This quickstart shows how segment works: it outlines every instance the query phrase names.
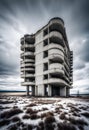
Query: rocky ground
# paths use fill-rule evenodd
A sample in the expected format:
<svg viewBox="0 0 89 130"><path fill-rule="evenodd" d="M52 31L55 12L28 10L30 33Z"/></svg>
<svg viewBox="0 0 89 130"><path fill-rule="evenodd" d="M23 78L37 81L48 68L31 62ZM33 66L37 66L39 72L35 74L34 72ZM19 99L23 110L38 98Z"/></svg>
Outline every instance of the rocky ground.
<svg viewBox="0 0 89 130"><path fill-rule="evenodd" d="M74 98L33 98L17 96L0 96L0 130L89 130L89 101L88 99Z"/></svg>

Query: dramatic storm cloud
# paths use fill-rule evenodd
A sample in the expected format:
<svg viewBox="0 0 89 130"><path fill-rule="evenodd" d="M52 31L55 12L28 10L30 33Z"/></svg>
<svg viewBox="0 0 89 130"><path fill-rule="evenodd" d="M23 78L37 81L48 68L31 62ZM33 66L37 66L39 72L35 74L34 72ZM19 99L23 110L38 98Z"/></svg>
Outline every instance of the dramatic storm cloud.
<svg viewBox="0 0 89 130"><path fill-rule="evenodd" d="M70 91L75 93L79 90L82 94L82 92L88 93L89 91L89 0L0 0L0 89L17 90L23 90L24 88L20 86L20 38L25 34L30 33L28 34L34 33L43 26L53 17L60 17L64 19L67 35L71 50L73 50L74 56L74 67L73 65L74 71L74 85L73 83L74 88Z"/></svg>

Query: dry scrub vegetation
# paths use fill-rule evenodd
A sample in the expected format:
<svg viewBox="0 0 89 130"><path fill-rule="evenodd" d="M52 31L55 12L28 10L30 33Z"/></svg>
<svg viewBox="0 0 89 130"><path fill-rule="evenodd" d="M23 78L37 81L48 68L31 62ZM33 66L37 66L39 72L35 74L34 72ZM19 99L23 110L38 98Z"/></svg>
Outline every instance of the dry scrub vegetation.
<svg viewBox="0 0 89 130"><path fill-rule="evenodd" d="M51 98L33 98L10 96L4 96L0 97L0 130L88 130L89 128L89 103L86 101L77 99L73 99ZM78 100L80 101L77 101Z"/></svg>

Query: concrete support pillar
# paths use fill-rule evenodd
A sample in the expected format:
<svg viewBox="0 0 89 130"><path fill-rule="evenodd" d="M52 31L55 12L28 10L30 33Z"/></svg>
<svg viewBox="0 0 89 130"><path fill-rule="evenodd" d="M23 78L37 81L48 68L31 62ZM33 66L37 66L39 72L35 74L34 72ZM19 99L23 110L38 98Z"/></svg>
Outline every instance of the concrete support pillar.
<svg viewBox="0 0 89 130"><path fill-rule="evenodd" d="M66 97L66 86L62 87L60 87L60 96Z"/></svg>
<svg viewBox="0 0 89 130"><path fill-rule="evenodd" d="M25 86L27 87L27 96L29 96L29 86Z"/></svg>
<svg viewBox="0 0 89 130"><path fill-rule="evenodd" d="M66 95L67 97L70 96L70 89L68 88L66 88Z"/></svg>
<svg viewBox="0 0 89 130"><path fill-rule="evenodd" d="M35 86L35 96L38 96L38 86Z"/></svg>
<svg viewBox="0 0 89 130"><path fill-rule="evenodd" d="M38 87L38 96L44 96L45 95L44 92L44 85L42 84L41 83Z"/></svg>
<svg viewBox="0 0 89 130"><path fill-rule="evenodd" d="M48 85L48 96L52 96L52 89L51 85Z"/></svg>
<svg viewBox="0 0 89 130"><path fill-rule="evenodd" d="M32 96L36 95L35 94L35 86L32 86Z"/></svg>

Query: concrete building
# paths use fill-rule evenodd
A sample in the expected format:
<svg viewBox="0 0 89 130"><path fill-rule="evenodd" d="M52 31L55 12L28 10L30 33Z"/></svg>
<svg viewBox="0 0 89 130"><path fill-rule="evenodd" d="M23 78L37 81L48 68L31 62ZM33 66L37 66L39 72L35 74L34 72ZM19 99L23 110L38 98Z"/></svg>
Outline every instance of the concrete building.
<svg viewBox="0 0 89 130"><path fill-rule="evenodd" d="M24 80L21 84L22 86L26 86L27 88L27 95L29 95L29 87L33 88L32 89L32 95L39 96L67 96L69 95L69 91L72 86L73 78L73 73L72 75L73 70L72 65L73 67L73 52L71 51L70 50L67 38L65 29L64 22L62 19L57 17L58 18L53 18L49 21L47 25L46 25L35 33L36 34L28 35L24 35L23 39L22 37L21 40L21 64L21 76Z"/></svg>

